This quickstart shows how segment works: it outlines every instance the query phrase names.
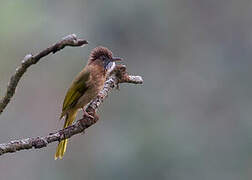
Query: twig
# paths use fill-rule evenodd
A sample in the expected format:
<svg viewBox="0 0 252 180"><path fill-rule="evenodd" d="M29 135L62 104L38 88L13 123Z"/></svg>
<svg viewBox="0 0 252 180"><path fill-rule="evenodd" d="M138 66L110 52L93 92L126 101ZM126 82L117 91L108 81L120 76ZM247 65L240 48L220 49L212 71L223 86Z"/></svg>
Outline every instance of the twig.
<svg viewBox="0 0 252 180"><path fill-rule="evenodd" d="M60 41L49 47L39 53L35 55L31 55L31 54L26 55L22 61L21 65L17 67L15 74L12 76L8 84L7 89L7 90L4 96L0 101L0 114L1 114L8 104L15 93L16 88L19 81L28 68L32 65L37 63L40 59L46 56L51 53L55 53L60 50L67 46L81 46L88 43L86 40L82 39L77 39L76 35L74 34L72 34L65 37Z"/></svg>
<svg viewBox="0 0 252 180"><path fill-rule="evenodd" d="M142 77L138 76L133 76L129 75L126 71L126 67L123 65L117 65L115 69L111 74L105 83L103 90L101 90L98 96L89 104L87 108L87 112L95 118L93 119L86 116L79 120L73 125L54 133L50 133L49 135L44 137L28 138L19 140L15 140L8 143L0 144L0 155L7 153L11 153L22 150L27 149L37 148L41 148L45 147L50 143L72 137L72 136L80 133L98 121L98 116L96 115L96 111L108 94L113 88L118 86L118 83L125 83L142 84L143 82Z"/></svg>

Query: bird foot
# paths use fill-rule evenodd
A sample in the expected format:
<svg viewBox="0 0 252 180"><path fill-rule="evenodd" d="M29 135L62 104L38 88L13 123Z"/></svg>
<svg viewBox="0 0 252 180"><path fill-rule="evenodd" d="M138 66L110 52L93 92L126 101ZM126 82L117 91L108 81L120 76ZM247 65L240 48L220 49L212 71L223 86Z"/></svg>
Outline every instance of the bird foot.
<svg viewBox="0 0 252 180"><path fill-rule="evenodd" d="M85 116L89 118L93 119L95 118L91 115L87 113L85 109L81 109L83 110L83 119Z"/></svg>

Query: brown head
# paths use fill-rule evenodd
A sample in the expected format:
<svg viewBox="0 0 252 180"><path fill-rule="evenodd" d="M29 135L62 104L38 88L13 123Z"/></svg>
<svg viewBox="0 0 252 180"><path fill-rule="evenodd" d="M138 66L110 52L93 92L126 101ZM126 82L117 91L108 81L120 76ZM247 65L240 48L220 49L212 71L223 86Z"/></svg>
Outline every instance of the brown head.
<svg viewBox="0 0 252 180"><path fill-rule="evenodd" d="M118 57L113 57L113 53L107 48L105 47L99 46L95 48L94 48L91 53L89 59L88 64L93 64L93 63L98 65L102 67L105 72L108 73L112 71L115 65L115 61L122 61L122 59Z"/></svg>

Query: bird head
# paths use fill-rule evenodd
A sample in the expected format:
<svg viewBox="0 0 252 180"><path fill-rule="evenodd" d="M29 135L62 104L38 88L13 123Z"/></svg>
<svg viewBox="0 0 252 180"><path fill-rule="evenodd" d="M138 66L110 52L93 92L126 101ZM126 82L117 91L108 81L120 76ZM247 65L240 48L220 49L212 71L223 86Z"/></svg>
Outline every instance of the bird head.
<svg viewBox="0 0 252 180"><path fill-rule="evenodd" d="M103 67L107 74L111 72L114 68L115 66L115 62L118 61L122 61L122 58L117 57L113 57L113 53L107 48L105 47L99 46L95 48L94 48L91 53L89 59L89 63L95 62L101 66Z"/></svg>

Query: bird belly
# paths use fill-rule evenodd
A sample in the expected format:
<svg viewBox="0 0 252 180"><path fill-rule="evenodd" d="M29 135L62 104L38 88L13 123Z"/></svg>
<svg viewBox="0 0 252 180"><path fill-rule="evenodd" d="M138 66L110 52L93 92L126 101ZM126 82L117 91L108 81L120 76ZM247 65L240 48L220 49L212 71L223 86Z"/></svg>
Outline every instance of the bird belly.
<svg viewBox="0 0 252 180"><path fill-rule="evenodd" d="M89 87L85 93L81 96L76 105L77 105L77 108L82 108L87 105L90 101L94 99L102 89L104 87L105 77L92 73L93 74L89 83L90 83Z"/></svg>

